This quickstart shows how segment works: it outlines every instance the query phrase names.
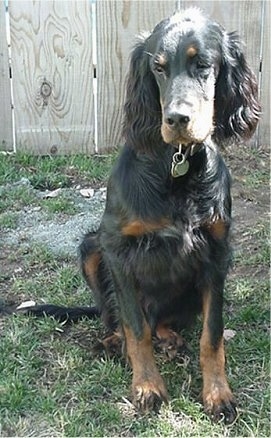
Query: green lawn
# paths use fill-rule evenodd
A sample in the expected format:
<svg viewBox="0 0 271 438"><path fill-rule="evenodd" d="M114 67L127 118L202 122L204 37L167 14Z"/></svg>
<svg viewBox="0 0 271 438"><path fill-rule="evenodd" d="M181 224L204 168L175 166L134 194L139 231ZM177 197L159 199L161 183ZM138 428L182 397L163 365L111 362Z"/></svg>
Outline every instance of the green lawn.
<svg viewBox="0 0 271 438"><path fill-rule="evenodd" d="M269 362L270 351L269 326L269 223L266 214L261 214L265 207L267 213L270 207L262 203L260 211L253 221L240 211L242 221L235 223L236 233L235 240L241 242L236 251L234 268L227 282L225 308L225 328L235 331L234 337L226 342L227 368L230 384L238 400L239 416L234 425L227 427L221 424L213 424L204 414L200 403L201 377L199 366L199 340L201 324L199 320L193 332L186 333L185 337L191 349L191 354L170 362L163 356L157 353L157 361L168 388L171 400L168 406L163 406L159 414L138 415L129 401L131 374L129 367L121 359L108 359L94 355L91 348L102 335L101 323L97 320L89 321L85 320L70 326L63 325L49 318L39 320L21 315L0 318L0 436L165 436L270 437L269 413L270 409ZM35 196L35 189L54 189L60 187L72 187L76 184L103 184L115 156L89 158L79 157L39 158L20 155L16 156L1 156L0 165L0 223L0 232L16 227L16 215L24 205L31 203L45 210L49 207ZM33 299L39 302L51 302L70 305L89 304L90 294L82 278L75 259L67 256L54 256L46 247L34 245L26 253L23 247L5 247L5 255L0 257L0 288L3 302L9 302ZM258 157L258 172L249 172L246 165L247 177L242 178L242 191L257 199L256 212L260 201L260 193L268 192L268 171L261 169L261 156ZM8 186L24 176L32 184L24 187ZM69 204L63 207L66 214L73 214ZM57 208L49 213L56 214L60 212Z"/></svg>

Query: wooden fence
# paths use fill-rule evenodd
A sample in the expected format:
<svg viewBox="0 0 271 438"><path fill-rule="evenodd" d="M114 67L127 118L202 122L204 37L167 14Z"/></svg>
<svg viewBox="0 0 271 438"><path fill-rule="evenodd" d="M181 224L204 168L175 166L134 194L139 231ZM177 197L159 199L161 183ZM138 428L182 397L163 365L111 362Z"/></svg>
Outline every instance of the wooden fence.
<svg viewBox="0 0 271 438"><path fill-rule="evenodd" d="M9 150L26 151L37 154L101 153L106 150L121 143L120 131L124 93L124 84L127 71L129 53L137 35L142 31L152 29L157 22L179 8L195 5L200 7L231 31L236 29L246 44L246 51L248 60L259 79L260 93L263 109L263 116L256 136L259 144L269 144L270 138L270 4L268 0L229 0L195 1L191 0L139 1L133 0L61 1L57 0L47 1L8 1L8 13L5 1L0 0L0 149Z"/></svg>

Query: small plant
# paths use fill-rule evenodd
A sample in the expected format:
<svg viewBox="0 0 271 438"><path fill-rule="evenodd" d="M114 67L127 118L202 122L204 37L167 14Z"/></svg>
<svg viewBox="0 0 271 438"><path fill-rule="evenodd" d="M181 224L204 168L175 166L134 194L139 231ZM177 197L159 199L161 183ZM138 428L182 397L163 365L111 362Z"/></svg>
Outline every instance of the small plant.
<svg viewBox="0 0 271 438"><path fill-rule="evenodd" d="M61 197L60 198L50 199L46 199L42 201L42 206L50 213L64 213L68 215L72 215L78 212L78 209L72 201L68 199Z"/></svg>
<svg viewBox="0 0 271 438"><path fill-rule="evenodd" d="M7 213L0 214L0 230L3 229L13 229L17 227L18 219L18 215L15 213L11 212L7 212Z"/></svg>

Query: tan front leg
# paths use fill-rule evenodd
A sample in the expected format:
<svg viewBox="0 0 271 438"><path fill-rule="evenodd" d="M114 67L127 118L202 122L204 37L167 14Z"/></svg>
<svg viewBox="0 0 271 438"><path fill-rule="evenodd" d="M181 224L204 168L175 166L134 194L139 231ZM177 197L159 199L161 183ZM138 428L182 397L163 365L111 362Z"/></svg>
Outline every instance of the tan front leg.
<svg viewBox="0 0 271 438"><path fill-rule="evenodd" d="M157 368L153 354L151 330L144 320L143 336L139 339L136 337L131 328L126 325L123 326L125 336L127 355L132 367L133 372L132 391L134 404L139 410L144 411L156 410L159 409L162 402L168 400L167 391L164 382Z"/></svg>
<svg viewBox="0 0 271 438"><path fill-rule="evenodd" d="M232 393L228 384L225 372L225 358L223 336L223 330L217 337L216 328L217 330L216 322L219 317L213 313L221 310L212 304L212 292L208 291L204 293L203 302L203 329L200 344L200 362L203 375L203 400L206 413L210 415L216 421L223 419L227 423L233 422L236 416L236 404Z"/></svg>

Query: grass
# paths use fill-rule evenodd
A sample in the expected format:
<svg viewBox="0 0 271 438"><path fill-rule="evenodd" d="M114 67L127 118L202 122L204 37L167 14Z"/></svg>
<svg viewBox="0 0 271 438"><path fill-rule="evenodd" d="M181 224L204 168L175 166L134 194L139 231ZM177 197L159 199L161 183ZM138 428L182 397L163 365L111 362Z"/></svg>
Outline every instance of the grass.
<svg viewBox="0 0 271 438"><path fill-rule="evenodd" d="M269 181L269 169L257 169L253 172L246 172L244 177L246 186L249 188L258 188Z"/></svg>
<svg viewBox="0 0 271 438"><path fill-rule="evenodd" d="M9 187L3 187L0 191L0 213L2 213L9 209L16 211L21 210L24 206L28 205L32 205L37 202L34 194L32 188L25 186L15 186Z"/></svg>
<svg viewBox="0 0 271 438"><path fill-rule="evenodd" d="M33 188L41 190L54 190L61 187L69 187L80 179L80 182L87 183L90 181L95 184L99 184L100 182L104 181L115 158L116 153L104 156L93 156L87 157L84 155L78 155L69 157L57 156L56 157L46 156L42 157L38 156L33 156L19 153L15 155L9 155L1 157L0 164L0 186L8 183L17 181L23 178L28 179Z"/></svg>
<svg viewBox="0 0 271 438"><path fill-rule="evenodd" d="M66 192L62 192L55 198L51 197L47 199L42 196L42 192L68 188L72 186L88 187L91 182L92 187L99 186L104 183L117 153L105 156L94 156L88 157L81 155L73 156L68 159L65 157L55 157L47 156L43 157L20 154L1 156L0 165L0 227L4 229L9 228L14 228L17 223L14 216L5 213L9 208L14 212L30 206L40 207L49 214L62 213L69 215L78 214L78 208ZM40 192L40 197L35 193L38 189Z"/></svg>
<svg viewBox="0 0 271 438"><path fill-rule="evenodd" d="M77 206L75 205L73 201L70 200L64 196L60 196L60 197L53 199L55 198L49 199L44 199L41 204L49 213L64 213L68 215L72 215L77 213L79 211Z"/></svg>
<svg viewBox="0 0 271 438"><path fill-rule="evenodd" d="M186 338L191 348L191 353L181 360L168 362L163 355L157 354L157 362L168 387L171 399L169 406L163 406L160 413L141 416L137 414L129 401L131 377L131 369L121 360L94 356L90 347L103 335L100 321L82 321L75 325L67 326L48 318L38 320L24 315L12 316L0 319L0 436L147 436L270 437L269 412L270 408L269 361L269 249L269 224L264 215L258 214L253 224L247 224L245 215L237 238L241 243L236 254L234 268L227 282L225 306L225 328L234 330L235 336L226 343L228 377L238 401L240 415L236 423L229 427L212 423L203 413L200 401L201 379L198 357L201 325L199 320L194 331L186 334ZM1 184L5 184L0 196L1 207L0 226L10 223L10 228L16 227L17 213L29 203L47 211L46 201L35 197L34 184L39 190L88 183L103 184L114 157L87 159L80 157L38 158L19 155L4 157L0 164ZM55 256L46 247L34 245L27 250L23 247L6 247L0 261L4 268L0 278L0 287L6 302L18 302L30 299L68 305L89 304L90 294L79 271L76 260L67 256ZM258 183L260 173L255 173L255 184L243 180L244 190L268 191L266 177ZM17 181L23 176L32 182L22 186L5 186ZM55 214L64 212L56 207Z"/></svg>
<svg viewBox="0 0 271 438"><path fill-rule="evenodd" d="M0 214L0 229L15 229L17 226L18 221L18 217L16 213L12 212L8 212Z"/></svg>

